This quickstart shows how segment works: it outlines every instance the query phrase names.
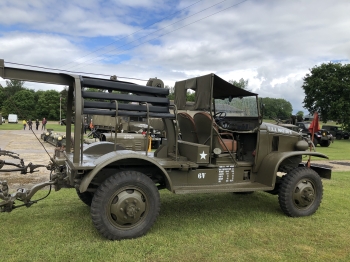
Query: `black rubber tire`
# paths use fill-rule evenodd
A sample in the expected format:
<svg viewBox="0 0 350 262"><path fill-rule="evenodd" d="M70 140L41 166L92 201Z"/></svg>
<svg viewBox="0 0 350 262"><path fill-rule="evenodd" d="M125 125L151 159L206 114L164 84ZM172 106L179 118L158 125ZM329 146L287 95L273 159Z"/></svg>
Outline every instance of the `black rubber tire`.
<svg viewBox="0 0 350 262"><path fill-rule="evenodd" d="M94 193L86 191L87 192L80 193L80 192L77 188L76 190L77 194L80 200L84 203L89 206L91 206L92 201L94 194Z"/></svg>
<svg viewBox="0 0 350 262"><path fill-rule="evenodd" d="M93 223L98 231L106 238L112 240L116 240L136 238L146 234L155 222L158 216L160 209L160 197L157 187L151 179L142 173L134 171L125 171L116 174L106 179L98 188L93 198L91 208L91 215Z"/></svg>
<svg viewBox="0 0 350 262"><path fill-rule="evenodd" d="M339 140L343 139L342 138L342 135L336 135L336 139Z"/></svg>
<svg viewBox="0 0 350 262"><path fill-rule="evenodd" d="M318 143L319 143L317 138L314 138L313 141L314 146L316 147Z"/></svg>
<svg viewBox="0 0 350 262"><path fill-rule="evenodd" d="M309 168L305 167L299 167L286 174L280 187L278 197L280 206L282 210L287 216L294 217L309 216L316 212L322 200L323 192L323 187L321 179L319 175L313 170Z"/></svg>
<svg viewBox="0 0 350 262"><path fill-rule="evenodd" d="M320 142L321 147L329 147L331 143L331 141L329 140L324 140Z"/></svg>

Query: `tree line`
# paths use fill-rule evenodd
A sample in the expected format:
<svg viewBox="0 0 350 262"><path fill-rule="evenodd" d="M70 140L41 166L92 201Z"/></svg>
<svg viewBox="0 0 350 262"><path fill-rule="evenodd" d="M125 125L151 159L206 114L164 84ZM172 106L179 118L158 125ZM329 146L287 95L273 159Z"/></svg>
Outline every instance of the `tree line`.
<svg viewBox="0 0 350 262"><path fill-rule="evenodd" d="M17 114L20 119L40 119L44 118L52 120L60 120L60 98L61 100L61 112L62 118L65 118L67 109L66 104L68 92L66 88L60 92L53 90L44 91L40 90L37 91L24 87L25 82L17 80L6 80L6 87L0 86L0 108L3 117L7 118L9 114Z"/></svg>

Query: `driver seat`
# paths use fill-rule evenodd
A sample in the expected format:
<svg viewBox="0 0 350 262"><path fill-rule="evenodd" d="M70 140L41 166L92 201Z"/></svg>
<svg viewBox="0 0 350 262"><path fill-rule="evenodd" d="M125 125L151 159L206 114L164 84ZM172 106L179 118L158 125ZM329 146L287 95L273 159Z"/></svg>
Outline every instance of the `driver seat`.
<svg viewBox="0 0 350 262"><path fill-rule="evenodd" d="M219 133L215 122L213 123L211 116L205 112L198 112L193 117L195 124L197 132L198 140L200 144L210 145L210 141L211 129L213 129L212 149L216 148L220 148L222 152L236 152L237 148L237 141L234 140L232 133ZM222 138L224 135L230 138Z"/></svg>

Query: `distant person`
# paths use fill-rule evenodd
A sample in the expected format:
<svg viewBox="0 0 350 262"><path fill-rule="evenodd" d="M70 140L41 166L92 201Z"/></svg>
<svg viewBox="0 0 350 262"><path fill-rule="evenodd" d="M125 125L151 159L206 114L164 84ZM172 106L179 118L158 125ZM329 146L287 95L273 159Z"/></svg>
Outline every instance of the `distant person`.
<svg viewBox="0 0 350 262"><path fill-rule="evenodd" d="M86 117L84 120L84 134L86 134L86 130L88 129L88 125Z"/></svg>
<svg viewBox="0 0 350 262"><path fill-rule="evenodd" d="M89 127L91 131L94 127L92 121L92 119L91 119Z"/></svg>
<svg viewBox="0 0 350 262"><path fill-rule="evenodd" d="M32 123L31 119L29 119L28 124L29 130L32 130Z"/></svg>
<svg viewBox="0 0 350 262"><path fill-rule="evenodd" d="M35 123L36 125L36 129L37 131L40 124L39 120L37 118Z"/></svg>
<svg viewBox="0 0 350 262"><path fill-rule="evenodd" d="M23 130L25 130L27 125L27 124L26 120L23 120Z"/></svg>
<svg viewBox="0 0 350 262"><path fill-rule="evenodd" d="M42 130L46 130L46 125L47 121L45 117L44 117L42 121Z"/></svg>

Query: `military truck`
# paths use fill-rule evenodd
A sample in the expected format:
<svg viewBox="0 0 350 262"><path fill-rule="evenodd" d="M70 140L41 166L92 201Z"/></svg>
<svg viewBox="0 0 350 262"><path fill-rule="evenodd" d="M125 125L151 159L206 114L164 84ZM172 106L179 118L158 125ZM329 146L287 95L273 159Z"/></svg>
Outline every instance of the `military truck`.
<svg viewBox="0 0 350 262"><path fill-rule="evenodd" d="M287 120L288 121L283 121L279 119L275 118L273 119L276 121L276 125L287 128L288 129L292 130L296 132L301 132L301 129L297 126L293 124L289 123L291 122Z"/></svg>
<svg viewBox="0 0 350 262"><path fill-rule="evenodd" d="M330 144L334 142L335 138L333 137L331 133L324 129L322 129L317 132L314 133L313 143L315 147L319 144L322 147L326 147L330 146ZM309 136L311 139L311 133L309 130L309 129L311 122L298 122L297 121L296 126L298 126L303 134Z"/></svg>
<svg viewBox="0 0 350 262"><path fill-rule="evenodd" d="M22 188L12 194L8 194L7 183L2 182L4 193L0 193L0 210L8 212L19 206L30 206L34 203L31 199L38 190L46 186L52 186L57 190L64 188L74 188L79 198L90 207L92 221L98 231L107 239L116 240L140 237L148 232L156 220L160 210L160 199L159 190L166 189L175 194L244 192L263 191L278 195L278 201L283 212L288 216L297 217L312 215L319 208L323 194L322 178L331 179L331 170L303 162L303 156L327 158L324 154L308 150L308 142L299 133L276 125L263 122L257 94L234 86L214 74L210 74L176 82L175 87L175 95L174 114L170 113L168 89L137 85L129 82L115 81L78 75L60 74L5 67L2 60L0 74L1 78L54 83L68 86L66 138L67 144L62 158L54 158L48 168L52 173L49 181L39 184L28 190ZM86 145L82 142L84 114L116 116L135 116L147 118L153 117L162 119L166 130L166 137L156 152L126 150L116 143L118 132L113 142L103 142ZM226 104L239 108L243 113L237 115L215 110L218 104ZM188 88L196 92L196 102L189 106L185 96ZM72 114L75 119L74 138L73 147L70 146L72 127ZM103 90L115 90L130 94L107 93ZM100 99L100 102L86 101L87 98ZM193 117L184 111L197 111ZM85 88L95 88L97 92L88 92ZM178 139L181 130L182 140Z"/></svg>
<svg viewBox="0 0 350 262"><path fill-rule="evenodd" d="M151 118L148 120L142 117L128 116L118 117L118 120L114 117L101 115L93 115L91 117L94 128L92 131L91 135L101 141L105 141L105 137L110 137L106 134L114 133L116 129L118 134L118 143L119 143L126 147L135 146L137 144L144 143L145 137L144 135L146 130L148 129L148 121L149 123L149 129L151 148L156 149L158 148L164 135L163 132L164 128L162 120L157 118ZM125 136L128 137L132 136L134 138L131 140L120 139ZM120 134L131 133L135 135L122 135ZM100 137L99 134L103 134L105 135ZM134 142L134 146L129 144ZM161 81L160 78L156 80ZM118 124L116 127L116 120ZM124 143L128 141L129 143ZM163 87L164 85L160 86Z"/></svg>
<svg viewBox="0 0 350 262"><path fill-rule="evenodd" d="M322 129L325 130L326 130L334 137L339 140L343 138L345 139L349 139L349 132L345 131L340 127L332 125L322 125Z"/></svg>

